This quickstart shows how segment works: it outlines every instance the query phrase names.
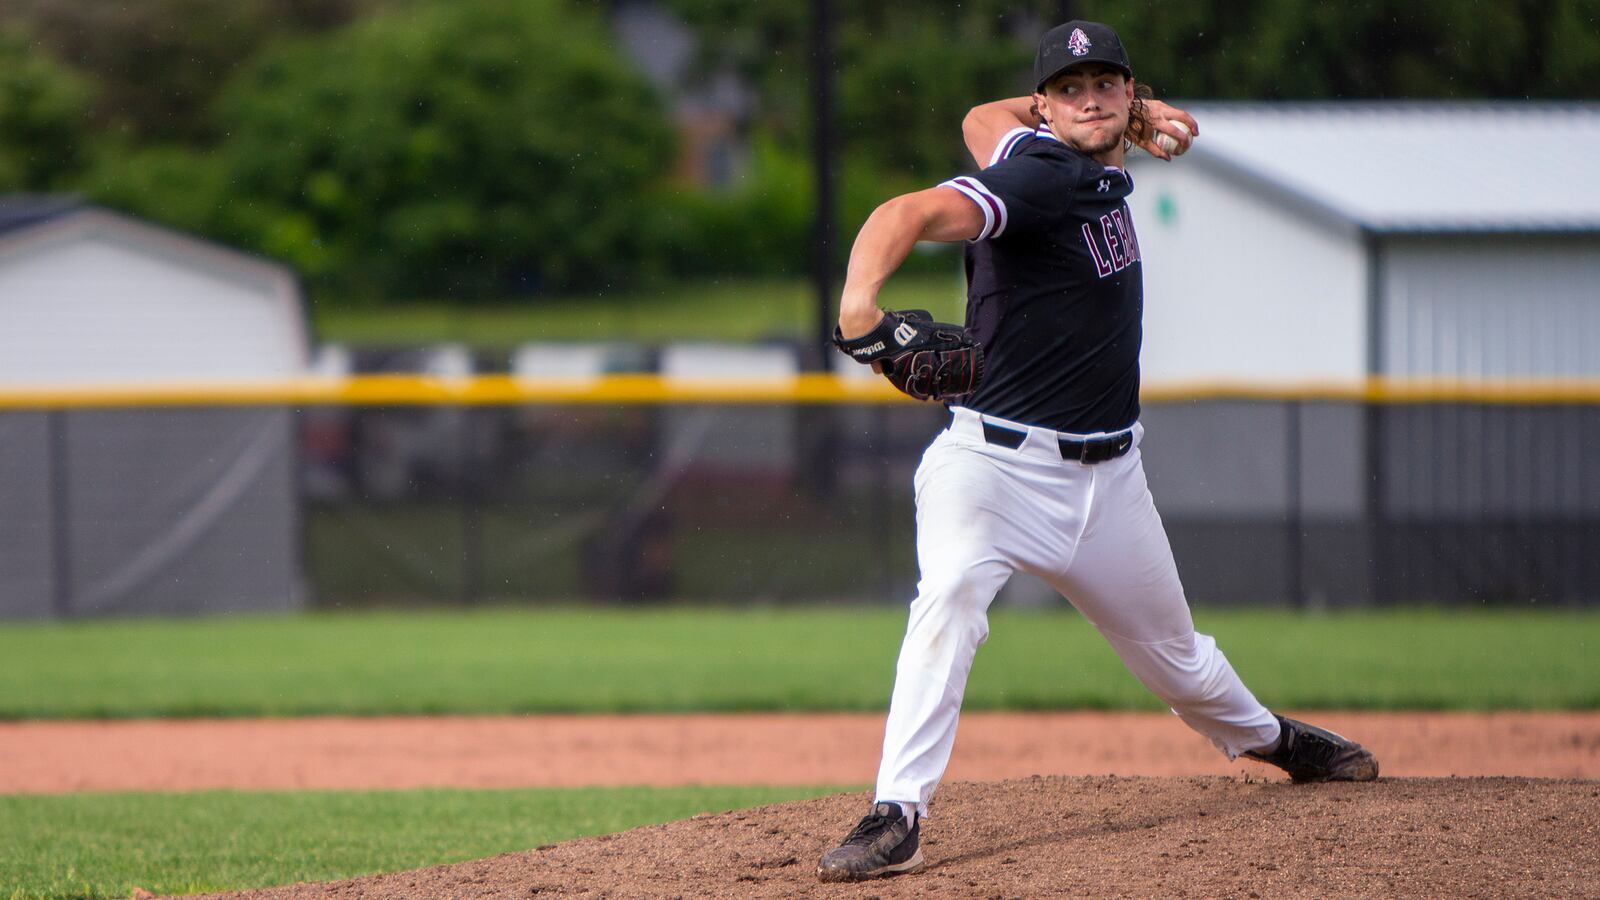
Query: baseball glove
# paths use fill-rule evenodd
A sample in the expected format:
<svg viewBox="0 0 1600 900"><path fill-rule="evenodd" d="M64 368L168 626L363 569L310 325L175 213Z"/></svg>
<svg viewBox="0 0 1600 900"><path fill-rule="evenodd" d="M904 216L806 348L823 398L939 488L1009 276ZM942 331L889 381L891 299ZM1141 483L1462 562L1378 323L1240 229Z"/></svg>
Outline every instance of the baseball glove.
<svg viewBox="0 0 1600 900"><path fill-rule="evenodd" d="M873 330L857 338L844 339L836 326L834 334L834 344L858 362L869 364L903 392L916 399L942 401L955 399L976 391L981 381L983 369L983 349L959 326L934 321L926 310L889 311Z"/></svg>

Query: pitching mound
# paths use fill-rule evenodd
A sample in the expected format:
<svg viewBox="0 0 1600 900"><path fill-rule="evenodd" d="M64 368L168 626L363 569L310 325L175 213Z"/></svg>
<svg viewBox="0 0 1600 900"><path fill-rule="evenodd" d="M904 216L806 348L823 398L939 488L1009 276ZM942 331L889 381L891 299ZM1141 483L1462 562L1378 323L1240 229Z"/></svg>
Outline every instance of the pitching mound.
<svg viewBox="0 0 1600 900"><path fill-rule="evenodd" d="M867 811L866 793L711 815L472 862L360 879L249 892L248 897L521 897L580 894L592 897L1037 897L1041 895L1259 897L1409 895L1413 897L1583 897L1600 884L1600 781L1548 780L1544 778L1399 778L1366 785L1297 785L1232 778L1034 778L994 783L953 783L942 788L922 837L929 866L923 873L856 886L832 886L816 881L816 859Z"/></svg>
<svg viewBox="0 0 1600 900"><path fill-rule="evenodd" d="M954 783L943 787L923 832L928 867L921 874L859 885L823 885L814 878L816 859L864 814L869 798L861 794L718 814L455 865L333 883L295 886L248 893L250 897L430 898L583 895L594 897L1035 897L1049 895L1109 897L1192 896L1591 896L1600 879L1600 782L1514 778L1382 780L1373 784L1304 786L1227 778L1039 778L995 783Z"/></svg>

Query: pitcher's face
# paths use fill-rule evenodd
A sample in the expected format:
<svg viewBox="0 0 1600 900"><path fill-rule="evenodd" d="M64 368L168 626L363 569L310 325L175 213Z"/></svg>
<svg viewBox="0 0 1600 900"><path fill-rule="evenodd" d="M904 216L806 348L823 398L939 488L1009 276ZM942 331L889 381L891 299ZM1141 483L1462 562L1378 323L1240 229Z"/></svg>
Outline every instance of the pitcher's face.
<svg viewBox="0 0 1600 900"><path fill-rule="evenodd" d="M1041 115L1057 138L1077 150L1091 156L1107 152L1117 147L1128 124L1135 83L1118 68L1091 63L1068 69L1049 81L1034 98Z"/></svg>

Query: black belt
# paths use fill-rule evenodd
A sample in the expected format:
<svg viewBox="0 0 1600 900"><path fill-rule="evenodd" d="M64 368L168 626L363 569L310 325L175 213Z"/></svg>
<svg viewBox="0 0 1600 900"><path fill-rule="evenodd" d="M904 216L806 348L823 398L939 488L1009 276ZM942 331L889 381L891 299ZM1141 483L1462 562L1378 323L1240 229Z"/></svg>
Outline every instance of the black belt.
<svg viewBox="0 0 1600 900"><path fill-rule="evenodd" d="M1133 448L1133 435L1131 430L1112 435L1081 440L1058 438L1059 449L1063 459L1088 464L1103 462L1123 456ZM983 436L986 442L1015 450L1019 448L1028 433L982 421Z"/></svg>

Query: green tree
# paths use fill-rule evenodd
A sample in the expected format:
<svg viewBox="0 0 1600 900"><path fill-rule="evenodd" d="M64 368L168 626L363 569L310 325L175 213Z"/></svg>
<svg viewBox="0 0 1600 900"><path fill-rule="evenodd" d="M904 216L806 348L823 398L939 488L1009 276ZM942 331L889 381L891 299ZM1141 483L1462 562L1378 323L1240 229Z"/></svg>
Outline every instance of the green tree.
<svg viewBox="0 0 1600 900"><path fill-rule="evenodd" d="M1137 75L1163 96L1197 99L1308 100L1318 99L1593 98L1600 83L1600 0L1512 0L1491 4L1438 0L1374 0L1344 4L1310 3L1303 0L1079 0L1077 15L1113 24L1128 45ZM1060 4L1051 0L966 0L958 5L834 4L841 156L927 180L967 164L957 131L961 115L976 102L1026 92L1036 40L1059 16ZM788 147L803 148L810 132L810 0L664 0L698 32L707 68L731 67L759 87L762 105L753 127L774 134Z"/></svg>
<svg viewBox="0 0 1600 900"><path fill-rule="evenodd" d="M269 254L286 258L310 276L352 291L477 296L614 283L634 276L650 211L640 200L671 164L672 138L659 100L617 60L601 18L565 0L462 0L375 15L341 32L271 50L224 91L219 109L229 176L229 227Z"/></svg>
<svg viewBox="0 0 1600 900"><path fill-rule="evenodd" d="M369 7L396 0L142 0L130 3L100 0L8 0L0 5L0 25L19 25L38 38L41 45L100 86L93 111L102 128L138 141L204 142L216 137L208 112L219 87L257 52L279 38L317 32L346 23Z"/></svg>
<svg viewBox="0 0 1600 900"><path fill-rule="evenodd" d="M995 0L954 5L835 4L836 121L846 164L911 178L913 185L969 166L958 126L966 111L980 99L1015 95L1026 88L1026 74L1049 2L1001 3ZM775 136L786 148L807 148L812 126L810 3L806 0L749 3L738 0L667 0L669 6L697 30L705 70L732 69L757 86L762 102L752 128Z"/></svg>
<svg viewBox="0 0 1600 900"><path fill-rule="evenodd" d="M673 147L664 107L610 44L602 5L573 0L170 0L0 0L0 21L35 25L41 43L0 46L0 186L85 190L98 199L288 259L316 282L347 292L482 295L612 284L631 277L804 271L811 217L810 136L809 0L661 0L697 30L706 76L735 70L761 97L748 128L756 153L744 181L727 192L702 194L665 178ZM1115 24L1129 45L1137 73L1162 96L1195 99L1593 98L1600 80L1600 0L1522 0L1466 5L1453 0L1369 0L1353 4L1313 4L1299 0L1080 0L1077 14ZM839 229L847 237L880 200L970 168L957 126L975 102L1027 91L1035 41L1060 12L1056 0L965 0L959 5L836 3L837 110L841 171ZM98 109L99 134L84 130L85 108Z"/></svg>
<svg viewBox="0 0 1600 900"><path fill-rule="evenodd" d="M0 191L48 191L65 187L87 166L88 109L93 97L90 85L38 48L20 33L0 30Z"/></svg>
<svg viewBox="0 0 1600 900"><path fill-rule="evenodd" d="M173 228L206 235L251 248L258 245L232 216L237 207L230 195L230 181L225 161L216 153L170 145L127 147L125 141L113 140L103 144L92 167L77 181L77 190L100 204L144 216Z"/></svg>
<svg viewBox="0 0 1600 900"><path fill-rule="evenodd" d="M1025 88L1026 72L1031 66L1032 48L1000 30L1003 20L978 14L906 16L840 34L837 54L850 65L838 79L838 127L852 157L862 155L889 171L916 173L926 179L943 178L972 166L960 137L959 125L967 110L982 99L1014 95ZM983 35L982 39L968 39L963 36Z"/></svg>
<svg viewBox="0 0 1600 900"><path fill-rule="evenodd" d="M1182 97L1272 100L1343 99L1555 99L1593 97L1600 61L1595 35L1600 27L1600 4L1593 0L1508 0L1492 4L1464 4L1451 0L1376 0L1355 4L1316 4L1293 0L1202 0L1181 4L1146 2L1138 5L1091 0L1081 4L1085 16L1100 17L1117 27L1133 52L1136 71L1163 93Z"/></svg>

